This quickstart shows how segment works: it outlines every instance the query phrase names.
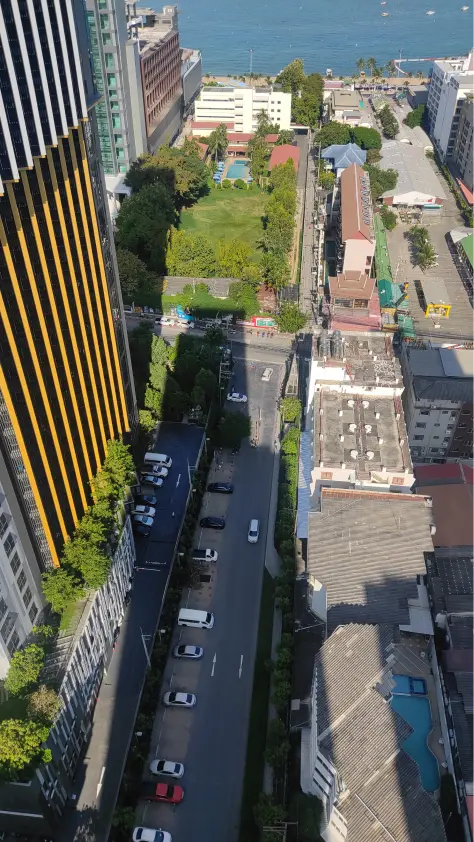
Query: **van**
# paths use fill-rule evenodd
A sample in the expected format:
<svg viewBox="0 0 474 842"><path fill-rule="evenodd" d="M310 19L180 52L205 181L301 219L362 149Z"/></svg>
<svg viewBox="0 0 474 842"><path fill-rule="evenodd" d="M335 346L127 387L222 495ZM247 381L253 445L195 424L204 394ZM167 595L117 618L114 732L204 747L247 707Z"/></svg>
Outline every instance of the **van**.
<svg viewBox="0 0 474 842"><path fill-rule="evenodd" d="M210 629L214 626L214 614L202 610L183 608L179 610L178 621L178 625Z"/></svg>
<svg viewBox="0 0 474 842"><path fill-rule="evenodd" d="M172 460L168 455L160 453L148 452L145 455L144 460L145 464L161 465L167 467L165 468L170 468L172 464Z"/></svg>
<svg viewBox="0 0 474 842"><path fill-rule="evenodd" d="M269 382L273 373L273 369L271 368L265 368L265 369L262 375L261 380L264 382Z"/></svg>
<svg viewBox="0 0 474 842"><path fill-rule="evenodd" d="M194 548L191 557L193 562L217 562L218 556L218 552L210 548L204 549Z"/></svg>

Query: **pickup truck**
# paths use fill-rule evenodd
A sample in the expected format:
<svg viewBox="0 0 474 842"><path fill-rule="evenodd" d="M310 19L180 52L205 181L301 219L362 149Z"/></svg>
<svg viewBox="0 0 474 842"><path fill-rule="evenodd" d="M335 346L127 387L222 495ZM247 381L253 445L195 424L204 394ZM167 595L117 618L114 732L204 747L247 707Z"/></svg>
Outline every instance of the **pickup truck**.
<svg viewBox="0 0 474 842"><path fill-rule="evenodd" d="M210 549L199 549L195 548L192 552L192 556L191 557L193 562L216 562L218 557L217 551Z"/></svg>
<svg viewBox="0 0 474 842"><path fill-rule="evenodd" d="M173 804L179 804L183 799L184 795L184 791L181 786L163 783L143 783L141 793L141 798L148 801L167 802Z"/></svg>

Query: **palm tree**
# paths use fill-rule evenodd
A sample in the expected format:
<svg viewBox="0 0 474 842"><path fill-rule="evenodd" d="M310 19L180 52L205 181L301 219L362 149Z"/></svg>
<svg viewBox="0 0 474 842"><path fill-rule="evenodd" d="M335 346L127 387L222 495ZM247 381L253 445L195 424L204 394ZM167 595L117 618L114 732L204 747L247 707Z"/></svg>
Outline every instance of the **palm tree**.
<svg viewBox="0 0 474 842"><path fill-rule="evenodd" d="M224 124L220 124L207 138L208 149L211 156L214 155L215 160L224 157L227 150L228 143L226 126Z"/></svg>
<svg viewBox="0 0 474 842"><path fill-rule="evenodd" d="M396 70L396 66L393 60L390 60L386 65L386 69L389 76L391 77L395 76Z"/></svg>
<svg viewBox="0 0 474 842"><path fill-rule="evenodd" d="M268 85L271 85L272 83L272 77L269 75L268 74L265 78L266 81Z"/></svg>
<svg viewBox="0 0 474 842"><path fill-rule="evenodd" d="M424 77L424 75L422 71L418 71L416 75L419 80L421 81Z"/></svg>
<svg viewBox="0 0 474 842"><path fill-rule="evenodd" d="M409 78L413 78L413 72L408 72L407 75Z"/></svg>
<svg viewBox="0 0 474 842"><path fill-rule="evenodd" d="M365 70L366 62L364 58L359 58L356 62L356 66L359 72L359 76L362 75L363 71Z"/></svg>
<svg viewBox="0 0 474 842"><path fill-rule="evenodd" d="M377 65L376 66L376 61L374 57L371 57L367 59L366 64L367 67L370 71L371 75L374 75L374 72Z"/></svg>
<svg viewBox="0 0 474 842"><path fill-rule="evenodd" d="M406 79L403 84L406 87L404 88L408 88L410 84L408 80Z"/></svg>

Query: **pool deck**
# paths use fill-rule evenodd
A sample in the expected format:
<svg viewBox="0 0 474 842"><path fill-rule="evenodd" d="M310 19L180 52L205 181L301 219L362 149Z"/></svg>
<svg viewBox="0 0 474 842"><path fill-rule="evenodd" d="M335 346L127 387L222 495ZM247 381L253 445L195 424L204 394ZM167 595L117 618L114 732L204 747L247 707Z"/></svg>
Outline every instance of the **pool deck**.
<svg viewBox="0 0 474 842"><path fill-rule="evenodd" d="M431 670L428 645L423 636L412 634L405 634L401 632L401 642L395 646L394 655L396 661L392 666L392 673L418 678L422 678L426 681L428 698L430 703L432 723L432 729L428 737L428 747L438 761L440 776L443 772L442 763L446 762L444 746L440 741L442 734L437 699L434 678Z"/></svg>

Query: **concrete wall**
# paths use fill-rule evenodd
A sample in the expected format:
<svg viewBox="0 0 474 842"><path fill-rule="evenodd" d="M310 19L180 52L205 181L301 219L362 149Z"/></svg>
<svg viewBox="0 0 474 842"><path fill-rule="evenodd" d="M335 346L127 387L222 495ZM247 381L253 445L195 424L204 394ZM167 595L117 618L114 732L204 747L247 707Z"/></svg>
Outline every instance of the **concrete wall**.
<svg viewBox="0 0 474 842"><path fill-rule="evenodd" d="M137 41L128 40L126 47L125 52L129 94L130 98L130 132L133 137L133 143L135 158L147 151L146 129L142 86L139 53L139 45Z"/></svg>
<svg viewBox="0 0 474 842"><path fill-rule="evenodd" d="M364 239L362 240L347 240L345 244L343 268L343 272L352 271L356 271L361 274L365 273L367 267L366 262L368 257L372 262L375 251L375 243L371 243Z"/></svg>
<svg viewBox="0 0 474 842"><path fill-rule="evenodd" d="M202 83L202 63L201 54L195 51L199 58L194 59L194 55L183 67L182 78L183 93L184 111L188 109L201 89Z"/></svg>
<svg viewBox="0 0 474 842"><path fill-rule="evenodd" d="M171 144L181 130L182 124L182 98L180 93L168 108L166 112L151 134L148 138L148 151L153 154L157 150L159 146L166 144Z"/></svg>

